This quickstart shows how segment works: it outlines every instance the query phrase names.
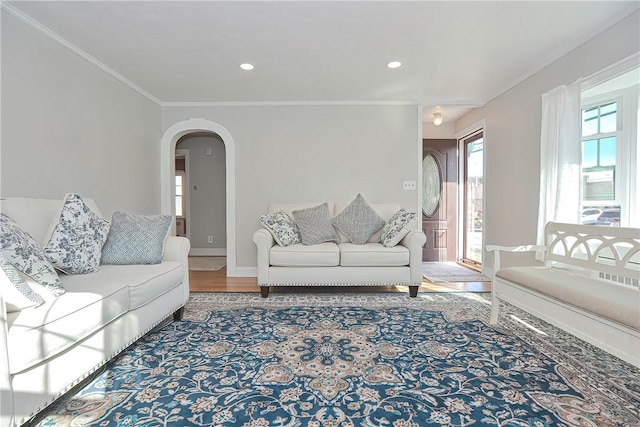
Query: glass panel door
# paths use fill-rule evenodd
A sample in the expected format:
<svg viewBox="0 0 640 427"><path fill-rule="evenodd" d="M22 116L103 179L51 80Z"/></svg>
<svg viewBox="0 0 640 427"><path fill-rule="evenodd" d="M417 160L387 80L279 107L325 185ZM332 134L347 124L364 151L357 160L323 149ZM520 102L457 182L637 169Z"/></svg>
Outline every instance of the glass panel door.
<svg viewBox="0 0 640 427"><path fill-rule="evenodd" d="M482 263L483 222L484 164L484 145L483 132L481 131L463 139L464 155L464 189L463 212L463 262L471 264L479 267Z"/></svg>

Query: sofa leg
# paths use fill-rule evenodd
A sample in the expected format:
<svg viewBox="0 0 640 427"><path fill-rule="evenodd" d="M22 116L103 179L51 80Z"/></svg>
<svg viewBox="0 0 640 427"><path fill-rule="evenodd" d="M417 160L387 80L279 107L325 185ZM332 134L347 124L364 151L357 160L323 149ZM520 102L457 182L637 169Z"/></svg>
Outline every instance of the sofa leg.
<svg viewBox="0 0 640 427"><path fill-rule="evenodd" d="M184 312L184 306L180 308L173 313L173 317L174 321L178 321L182 320Z"/></svg>
<svg viewBox="0 0 640 427"><path fill-rule="evenodd" d="M269 295L270 287L268 286L262 286L260 287L261 291L261 297L263 298L267 298Z"/></svg>
<svg viewBox="0 0 640 427"><path fill-rule="evenodd" d="M498 323L499 312L500 304L499 300L497 298L493 298L491 306L490 323L490 324L495 325Z"/></svg>
<svg viewBox="0 0 640 427"><path fill-rule="evenodd" d="M410 297L414 298L417 297L419 286L409 286L409 289Z"/></svg>

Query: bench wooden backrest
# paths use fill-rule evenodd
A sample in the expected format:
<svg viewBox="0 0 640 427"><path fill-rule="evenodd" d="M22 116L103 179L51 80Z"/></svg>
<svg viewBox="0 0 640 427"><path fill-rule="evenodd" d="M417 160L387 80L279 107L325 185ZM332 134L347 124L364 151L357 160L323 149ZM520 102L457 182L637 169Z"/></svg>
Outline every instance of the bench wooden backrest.
<svg viewBox="0 0 640 427"><path fill-rule="evenodd" d="M634 228L570 224L550 222L545 226L545 242L547 249L545 256L545 265L556 263L578 267L593 272L595 277L636 286L640 278L640 229Z"/></svg>

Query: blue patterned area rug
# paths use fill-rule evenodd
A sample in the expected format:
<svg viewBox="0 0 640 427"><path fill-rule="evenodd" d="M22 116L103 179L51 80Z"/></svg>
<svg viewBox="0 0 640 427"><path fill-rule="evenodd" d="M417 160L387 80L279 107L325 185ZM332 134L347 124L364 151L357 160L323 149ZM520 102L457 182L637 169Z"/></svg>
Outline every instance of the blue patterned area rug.
<svg viewBox="0 0 640 427"><path fill-rule="evenodd" d="M288 426L333 427L378 426L401 427L446 426L640 426L640 370L515 309L507 309L499 327L488 326L489 303L479 294L422 294L415 299L393 294L274 294L265 300L254 294L192 294L183 321L166 324L130 347L108 365L106 370L75 394L64 397L39 418L37 426L238 426L249 427Z"/></svg>

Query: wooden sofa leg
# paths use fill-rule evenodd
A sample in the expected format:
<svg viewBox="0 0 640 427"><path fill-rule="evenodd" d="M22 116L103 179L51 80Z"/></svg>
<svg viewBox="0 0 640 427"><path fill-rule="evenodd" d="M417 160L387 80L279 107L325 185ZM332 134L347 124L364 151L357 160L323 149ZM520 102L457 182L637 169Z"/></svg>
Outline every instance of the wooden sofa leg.
<svg viewBox="0 0 640 427"><path fill-rule="evenodd" d="M409 286L409 289L410 297L414 298L417 297L419 286Z"/></svg>
<svg viewBox="0 0 640 427"><path fill-rule="evenodd" d="M180 308L173 313L173 317L174 321L177 321L182 320L184 312L184 306Z"/></svg>
<svg viewBox="0 0 640 427"><path fill-rule="evenodd" d="M267 298L269 295L270 287L268 286L262 286L260 287L261 291L261 297L263 298Z"/></svg>

